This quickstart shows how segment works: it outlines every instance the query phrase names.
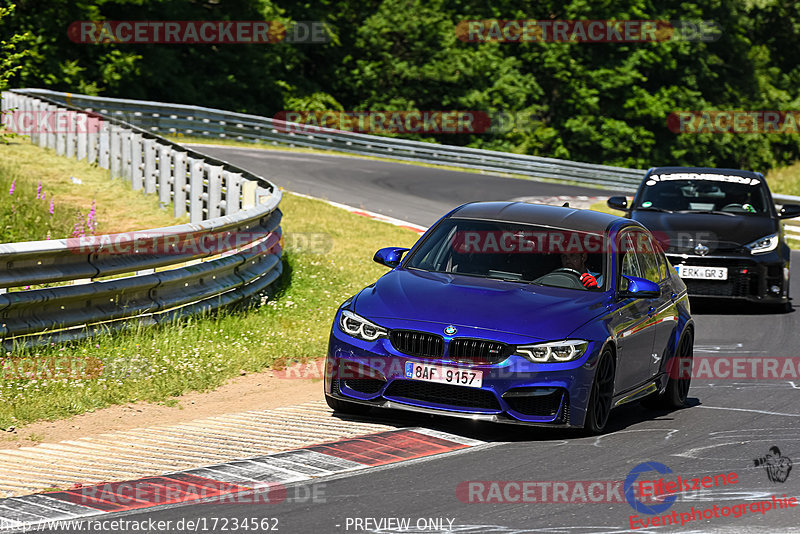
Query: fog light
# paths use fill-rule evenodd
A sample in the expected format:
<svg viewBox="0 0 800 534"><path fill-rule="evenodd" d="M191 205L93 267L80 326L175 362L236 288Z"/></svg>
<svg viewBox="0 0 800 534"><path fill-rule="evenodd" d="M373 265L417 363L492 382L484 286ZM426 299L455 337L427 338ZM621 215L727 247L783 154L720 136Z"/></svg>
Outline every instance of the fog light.
<svg viewBox="0 0 800 534"><path fill-rule="evenodd" d="M774 294L779 294L780 292L780 287L776 285L772 285L770 288L770 292Z"/></svg>

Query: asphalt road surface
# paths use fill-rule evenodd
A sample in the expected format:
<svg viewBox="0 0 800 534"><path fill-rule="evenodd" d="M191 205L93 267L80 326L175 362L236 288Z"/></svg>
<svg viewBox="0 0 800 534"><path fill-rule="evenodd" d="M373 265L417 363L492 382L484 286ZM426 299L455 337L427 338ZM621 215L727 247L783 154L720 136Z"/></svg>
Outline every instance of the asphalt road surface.
<svg viewBox="0 0 800 534"><path fill-rule="evenodd" d="M693 380L688 407L677 411L650 412L636 403L614 410L607 435L587 439L570 432L483 424L447 418L378 413L374 417L395 422L399 426L426 426L483 440L489 443L458 453L317 481L318 499L290 498L307 495L306 488L289 489L290 499L280 504L201 504L127 514L125 519L277 518L278 533L399 532L450 532L471 533L558 532L573 533L637 531L728 532L800 532L797 523L799 507L748 512L735 518L741 504L777 497L800 496L800 471L791 472L784 482L770 480L765 468L754 464L776 445L785 457L800 462L800 380L717 379ZM450 208L470 200L559 195L605 195L605 191L352 158L230 148L203 148L207 153L253 171L290 190L357 206L427 226ZM697 332L694 357L711 356L792 357L800 342L798 312L778 313L739 306L693 303ZM619 485L638 464L657 461L687 480L736 472L736 483L681 493L672 505L656 516L634 511ZM492 496L497 501L497 488L506 488L509 500L523 497L516 485L467 485L472 481L541 482L527 495L538 502L469 502ZM643 528L644 520L666 515L677 511L678 526ZM680 523L696 511L715 508L720 516ZM591 495L582 495L571 481L600 482ZM567 482L569 490L553 498L554 482ZM404 529L389 517L409 521L410 529ZM540 502L545 487L549 489L549 502ZM800 284L794 283L793 297L797 303ZM651 479L660 477L652 470L641 477ZM722 518L723 507L729 507L731 515ZM589 502L599 497L606 502Z"/></svg>

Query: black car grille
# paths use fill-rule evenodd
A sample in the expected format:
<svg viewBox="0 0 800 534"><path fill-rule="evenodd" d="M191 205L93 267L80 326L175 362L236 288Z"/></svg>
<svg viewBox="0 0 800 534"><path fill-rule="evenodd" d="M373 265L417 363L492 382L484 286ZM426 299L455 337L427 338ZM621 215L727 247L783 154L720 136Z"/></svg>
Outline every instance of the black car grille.
<svg viewBox="0 0 800 534"><path fill-rule="evenodd" d="M480 364L495 364L503 361L512 353L512 347L503 343L488 340L465 338L457 338L450 341L448 355L446 359L458 362Z"/></svg>
<svg viewBox="0 0 800 534"><path fill-rule="evenodd" d="M709 259L698 257L693 257L683 260L688 265L706 267L726 267L728 271L728 279L724 281L692 279L683 279L690 296L746 297L759 295L759 269L756 264L748 262L735 262L716 259ZM674 258L670 260L674 266L681 263ZM741 272L746 269L746 273Z"/></svg>
<svg viewBox="0 0 800 534"><path fill-rule="evenodd" d="M412 356L435 359L445 359L461 363L482 364L494 364L504 361L511 353L514 347L503 343L489 340L468 338L455 338L449 342L448 355L444 355L445 340L442 336L426 332L405 330L393 330L390 334L390 340L394 348L400 352Z"/></svg>
<svg viewBox="0 0 800 534"><path fill-rule="evenodd" d="M395 349L405 354L413 356L428 358L442 358L444 350L444 340L442 336L437 335L425 332L405 330L393 330L390 334L390 340Z"/></svg>
<svg viewBox="0 0 800 534"><path fill-rule="evenodd" d="M356 391L367 394L375 394L382 388L386 381L372 378L349 378L344 381L345 386Z"/></svg>
<svg viewBox="0 0 800 534"><path fill-rule="evenodd" d="M500 411L500 405L495 395L489 391L480 389L454 385L419 381L401 380L394 380L388 387L383 396L399 398L423 402L454 406L465 408L474 408Z"/></svg>
<svg viewBox="0 0 800 534"><path fill-rule="evenodd" d="M565 395L563 390L558 390L546 395L505 396L504 399L512 410L516 411L524 415L543 417L553 417L557 415L564 399ZM564 415L567 413L565 408Z"/></svg>

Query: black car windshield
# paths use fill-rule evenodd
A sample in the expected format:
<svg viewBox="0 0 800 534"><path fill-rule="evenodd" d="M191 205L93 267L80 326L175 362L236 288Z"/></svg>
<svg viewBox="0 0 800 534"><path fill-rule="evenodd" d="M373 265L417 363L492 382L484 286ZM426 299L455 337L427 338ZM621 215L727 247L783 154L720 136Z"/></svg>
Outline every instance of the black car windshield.
<svg viewBox="0 0 800 534"><path fill-rule="evenodd" d="M658 211L726 213L734 215L752 215L759 216L770 215L764 184L760 179L740 176L706 173L674 173L668 174L652 175L648 178L633 208Z"/></svg>
<svg viewBox="0 0 800 534"><path fill-rule="evenodd" d="M451 218L443 220L407 260L404 267L414 269L560 287L583 290L602 290L606 282L605 272L606 268L605 240L602 234L579 232L574 230L535 226L520 223Z"/></svg>

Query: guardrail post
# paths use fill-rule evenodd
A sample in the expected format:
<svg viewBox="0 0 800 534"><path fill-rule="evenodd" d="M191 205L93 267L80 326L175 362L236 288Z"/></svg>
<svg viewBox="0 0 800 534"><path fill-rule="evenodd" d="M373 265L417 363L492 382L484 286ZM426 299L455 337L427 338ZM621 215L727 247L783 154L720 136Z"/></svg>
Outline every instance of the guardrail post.
<svg viewBox="0 0 800 534"><path fill-rule="evenodd" d="M211 166L208 170L208 213L207 218L212 218L219 217L221 213L220 204L221 200L222 174L223 168L219 166Z"/></svg>
<svg viewBox="0 0 800 534"><path fill-rule="evenodd" d="M169 204L171 200L171 185L174 180L171 180L172 166L171 147L164 145L159 145L158 164L159 173L158 178L158 183L159 205L164 210Z"/></svg>
<svg viewBox="0 0 800 534"><path fill-rule="evenodd" d="M132 163L131 148L131 138L132 130L125 129L120 132L121 151L120 152L120 176L130 183L132 179L131 168Z"/></svg>
<svg viewBox="0 0 800 534"><path fill-rule="evenodd" d="M257 182L250 180L243 180L241 184L241 192L242 208L246 209L254 207L256 204L256 196Z"/></svg>
<svg viewBox="0 0 800 534"><path fill-rule="evenodd" d="M47 147L48 139L48 133L47 128L42 129L41 124L47 124L49 117L48 118L49 109L47 104L41 101L39 101L37 108L37 120L39 125L37 128L38 132L36 140L37 145L43 148Z"/></svg>
<svg viewBox="0 0 800 534"><path fill-rule="evenodd" d="M33 111L35 100L31 98L23 97L20 100L20 104L17 110L17 123L21 126L14 129L17 130L23 130L23 135L31 135L31 141L33 141L33 136L36 135L36 130L37 124L33 121L33 127L28 131L24 131L24 125L27 121L26 118L23 122L23 117L30 117Z"/></svg>
<svg viewBox="0 0 800 534"><path fill-rule="evenodd" d="M202 222L203 218L203 177L204 171L201 159L187 158L189 163L190 171L189 202L190 223L197 223Z"/></svg>
<svg viewBox="0 0 800 534"><path fill-rule="evenodd" d="M184 216L186 212L186 196L187 190L186 186L187 168L187 154L184 152L175 152L173 160L174 160L173 174L174 178L173 186L174 194L173 207L174 205L174 217L177 218Z"/></svg>
<svg viewBox="0 0 800 534"><path fill-rule="evenodd" d="M99 145L98 164L101 168L110 169L110 150L111 124L107 121L102 121L101 128L98 139L99 139Z"/></svg>
<svg viewBox="0 0 800 534"><path fill-rule="evenodd" d="M54 120L54 127L56 139L56 147L55 145L57 155L64 156L66 152L66 132L64 132L62 127L59 124L60 120Z"/></svg>
<svg viewBox="0 0 800 534"><path fill-rule="evenodd" d="M76 118L76 113L70 110L71 111L66 111L67 114L65 138L66 147L65 154L67 158L74 158L76 151L76 133L77 125Z"/></svg>
<svg viewBox="0 0 800 534"><path fill-rule="evenodd" d="M32 123L33 125L31 133L31 142L39 146L42 135L41 132L43 102L37 99L29 98L27 99L27 110L32 118Z"/></svg>
<svg viewBox="0 0 800 534"><path fill-rule="evenodd" d="M48 114L48 123L46 136L46 147L52 149L57 149L58 142L55 125L58 108L53 105L47 105L45 108Z"/></svg>
<svg viewBox="0 0 800 534"><path fill-rule="evenodd" d="M89 117L87 124L88 133L87 140L87 161L90 163L97 163L99 159L99 142L100 132L103 122L99 118L93 117Z"/></svg>
<svg viewBox="0 0 800 534"><path fill-rule="evenodd" d="M241 186L242 177L241 173L233 173L226 170L223 174L225 178L226 185L225 202L225 215L232 215L240 210L241 202Z"/></svg>
<svg viewBox="0 0 800 534"><path fill-rule="evenodd" d="M121 136L120 127L117 125L111 125L110 132L109 165L110 164L109 170L111 178L117 178L120 176L121 164Z"/></svg>
<svg viewBox="0 0 800 534"><path fill-rule="evenodd" d="M131 134L131 186L133 191L138 191L143 189L143 166L143 147L142 134L135 132Z"/></svg>
<svg viewBox="0 0 800 534"><path fill-rule="evenodd" d="M143 142L144 166L144 194L150 194L155 193L156 189L156 142L151 139L145 139Z"/></svg>
<svg viewBox="0 0 800 534"><path fill-rule="evenodd" d="M90 119L88 115L82 113L77 116L78 119L75 124L79 124L79 131L76 132L77 139L77 149L76 156L79 161L87 158L87 152L88 140L90 135Z"/></svg>

